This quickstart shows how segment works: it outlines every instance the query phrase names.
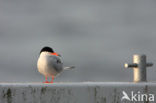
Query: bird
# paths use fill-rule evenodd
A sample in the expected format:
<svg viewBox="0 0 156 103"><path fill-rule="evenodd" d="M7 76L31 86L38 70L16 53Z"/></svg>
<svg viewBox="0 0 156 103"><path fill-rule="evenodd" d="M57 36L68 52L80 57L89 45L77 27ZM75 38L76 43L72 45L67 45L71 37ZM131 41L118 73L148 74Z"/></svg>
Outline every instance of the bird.
<svg viewBox="0 0 156 103"><path fill-rule="evenodd" d="M59 74L64 70L70 70L74 68L75 68L75 66L65 67L64 68L63 63L61 59L61 55L55 52L54 52L53 48L49 47L50 46L46 46L41 49L39 57L37 63L38 72L39 72L43 75L45 76L45 81L43 83L53 83L55 77ZM50 82L48 81L48 77L51 77L51 81Z"/></svg>

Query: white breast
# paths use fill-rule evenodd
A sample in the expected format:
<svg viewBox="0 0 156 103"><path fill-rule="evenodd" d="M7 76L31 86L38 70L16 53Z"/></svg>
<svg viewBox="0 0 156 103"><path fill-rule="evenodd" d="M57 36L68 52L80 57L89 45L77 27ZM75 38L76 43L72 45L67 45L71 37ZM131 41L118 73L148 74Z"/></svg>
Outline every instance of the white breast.
<svg viewBox="0 0 156 103"><path fill-rule="evenodd" d="M45 76L48 76L49 77L53 75L54 76L56 76L58 73L51 64L53 63L53 60L51 58L51 54L48 52L42 52L40 55L39 60L38 58L37 68L38 66L38 71Z"/></svg>

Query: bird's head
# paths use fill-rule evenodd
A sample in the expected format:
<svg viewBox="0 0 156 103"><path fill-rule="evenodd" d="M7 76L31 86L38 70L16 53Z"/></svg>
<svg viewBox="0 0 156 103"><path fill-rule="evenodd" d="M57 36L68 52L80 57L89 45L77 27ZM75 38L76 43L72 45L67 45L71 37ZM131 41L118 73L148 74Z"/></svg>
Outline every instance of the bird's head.
<svg viewBox="0 0 156 103"><path fill-rule="evenodd" d="M40 52L40 55L43 51L44 52L54 53L54 51L51 47L45 46L47 47L43 47Z"/></svg>

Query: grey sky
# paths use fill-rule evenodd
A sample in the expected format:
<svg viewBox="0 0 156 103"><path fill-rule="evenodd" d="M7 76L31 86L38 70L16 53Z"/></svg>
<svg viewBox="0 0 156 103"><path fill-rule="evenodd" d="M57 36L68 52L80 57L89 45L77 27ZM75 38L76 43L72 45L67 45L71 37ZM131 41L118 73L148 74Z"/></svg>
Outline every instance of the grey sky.
<svg viewBox="0 0 156 103"><path fill-rule="evenodd" d="M66 71L56 78L57 82L63 82L93 81L132 81L132 69L125 70L123 66L125 62L132 62L132 55L136 53L142 54L146 54L148 61L156 62L156 19L156 1L152 0L95 0L97 1L89 0L85 0L81 1L75 0L6 0L0 0L0 74L0 82L36 82L43 81L43 76L38 73L37 70L36 64L40 49L44 46L49 46L54 48L56 52L60 53L63 57L64 63L66 65L75 65L76 69L72 71ZM156 77L155 75L156 71L155 66L148 69L148 80L155 81Z"/></svg>

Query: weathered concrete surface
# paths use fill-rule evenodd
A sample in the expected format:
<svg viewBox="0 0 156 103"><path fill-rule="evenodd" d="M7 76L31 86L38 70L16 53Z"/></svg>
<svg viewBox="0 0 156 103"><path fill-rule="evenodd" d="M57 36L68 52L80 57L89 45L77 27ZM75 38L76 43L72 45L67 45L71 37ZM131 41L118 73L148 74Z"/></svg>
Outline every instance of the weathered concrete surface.
<svg viewBox="0 0 156 103"><path fill-rule="evenodd" d="M121 100L122 96L123 98L123 93L121 92L125 91L129 96L131 92L132 91L136 92L141 91L139 93L153 94L156 95L156 83L141 83L115 82L87 82L83 83L56 83L52 84L34 83L0 83L0 103L156 103L147 101L143 102L134 102L126 100L122 101Z"/></svg>

